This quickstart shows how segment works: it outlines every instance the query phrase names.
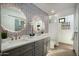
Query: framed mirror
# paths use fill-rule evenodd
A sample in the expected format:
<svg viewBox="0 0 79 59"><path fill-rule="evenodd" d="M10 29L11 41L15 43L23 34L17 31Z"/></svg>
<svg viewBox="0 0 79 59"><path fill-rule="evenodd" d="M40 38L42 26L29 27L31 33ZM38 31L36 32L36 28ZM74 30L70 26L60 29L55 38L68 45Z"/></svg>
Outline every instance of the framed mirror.
<svg viewBox="0 0 79 59"><path fill-rule="evenodd" d="M34 16L32 19L31 25L32 23L33 31L36 33L41 32L45 30L45 24L42 20L41 17L37 16Z"/></svg>
<svg viewBox="0 0 79 59"><path fill-rule="evenodd" d="M22 11L20 11L22 10L15 7L1 7L1 25L5 31L6 30L12 32L17 32L23 30L26 26L26 17Z"/></svg>

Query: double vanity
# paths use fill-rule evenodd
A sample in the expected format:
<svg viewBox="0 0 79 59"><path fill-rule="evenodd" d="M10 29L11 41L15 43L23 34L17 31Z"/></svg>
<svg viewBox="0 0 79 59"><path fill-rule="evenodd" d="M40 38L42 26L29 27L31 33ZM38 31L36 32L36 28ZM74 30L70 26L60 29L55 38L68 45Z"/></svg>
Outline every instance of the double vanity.
<svg viewBox="0 0 79 59"><path fill-rule="evenodd" d="M16 7L3 5L3 7L1 7L1 24L2 30L1 34L2 38L1 36L2 40L1 45L1 50L2 54L0 55L7 56L43 56L47 54L47 52L49 44L49 36L46 30L44 21L42 20L40 16L38 16L34 15L31 20L32 21L28 21L27 22L28 18L22 11L22 10ZM31 34L29 35L23 35L25 34ZM19 36L20 36L20 38L16 38ZM28 28L29 26L29 30Z"/></svg>
<svg viewBox="0 0 79 59"><path fill-rule="evenodd" d="M43 56L47 54L47 51L49 43L49 38L48 40L49 36L46 32L45 34L42 34L38 36L29 37L25 35L23 35L20 39L16 40L10 40L10 38L4 39L2 40L2 44L1 49L3 57L4 56Z"/></svg>

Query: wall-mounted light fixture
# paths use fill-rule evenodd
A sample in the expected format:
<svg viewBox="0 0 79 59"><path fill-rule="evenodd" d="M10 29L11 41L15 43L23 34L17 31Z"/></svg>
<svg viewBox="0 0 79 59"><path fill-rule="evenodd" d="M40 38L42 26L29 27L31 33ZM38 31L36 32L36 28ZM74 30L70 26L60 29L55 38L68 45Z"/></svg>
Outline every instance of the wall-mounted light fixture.
<svg viewBox="0 0 79 59"><path fill-rule="evenodd" d="M59 23L64 23L65 22L65 18L60 18L59 21Z"/></svg>

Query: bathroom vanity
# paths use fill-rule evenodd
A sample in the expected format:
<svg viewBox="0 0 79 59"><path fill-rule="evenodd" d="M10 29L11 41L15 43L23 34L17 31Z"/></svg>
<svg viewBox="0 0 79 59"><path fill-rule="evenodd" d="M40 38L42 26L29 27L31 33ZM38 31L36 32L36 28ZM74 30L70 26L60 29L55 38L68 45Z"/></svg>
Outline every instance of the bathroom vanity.
<svg viewBox="0 0 79 59"><path fill-rule="evenodd" d="M49 36L48 34L47 31L44 30L46 30L44 21L40 18L42 17L36 16L34 17L31 22L29 22L27 20L28 16L27 18L24 13L23 14L22 10L16 7L10 6L11 7L7 6L3 6L5 7L1 7L1 26L3 29L2 33L5 33L6 32L7 39L5 36L6 39L3 39L2 37L1 47L1 51L3 56L42 56L46 55L47 52L49 39L48 40ZM30 32L32 33L30 36L28 35L25 34L31 34L26 32L27 31L26 28L28 27L28 23L30 24ZM32 27L32 31L31 29ZM2 36L4 36L3 34ZM35 35L32 35L33 34Z"/></svg>
<svg viewBox="0 0 79 59"><path fill-rule="evenodd" d="M46 32L45 34L41 34L40 36L35 36L28 39L26 38L12 41L6 42L8 43L3 42L1 47L2 55L5 56L42 56L46 55L49 42L49 38L48 40L49 36Z"/></svg>

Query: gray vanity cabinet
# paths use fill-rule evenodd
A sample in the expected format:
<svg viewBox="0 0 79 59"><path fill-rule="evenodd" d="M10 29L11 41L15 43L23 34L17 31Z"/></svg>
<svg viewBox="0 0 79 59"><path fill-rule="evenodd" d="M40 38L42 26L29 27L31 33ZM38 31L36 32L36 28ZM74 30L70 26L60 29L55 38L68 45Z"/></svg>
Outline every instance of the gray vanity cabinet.
<svg viewBox="0 0 79 59"><path fill-rule="evenodd" d="M48 43L47 45L48 39L43 39L32 43L26 44L16 48L5 51L4 51L2 55L5 56L43 56L47 54L47 49Z"/></svg>
<svg viewBox="0 0 79 59"><path fill-rule="evenodd" d="M19 47L5 51L3 52L3 56L32 56L33 55L33 51L34 47L33 49L34 43L30 43L30 44L23 45Z"/></svg>

